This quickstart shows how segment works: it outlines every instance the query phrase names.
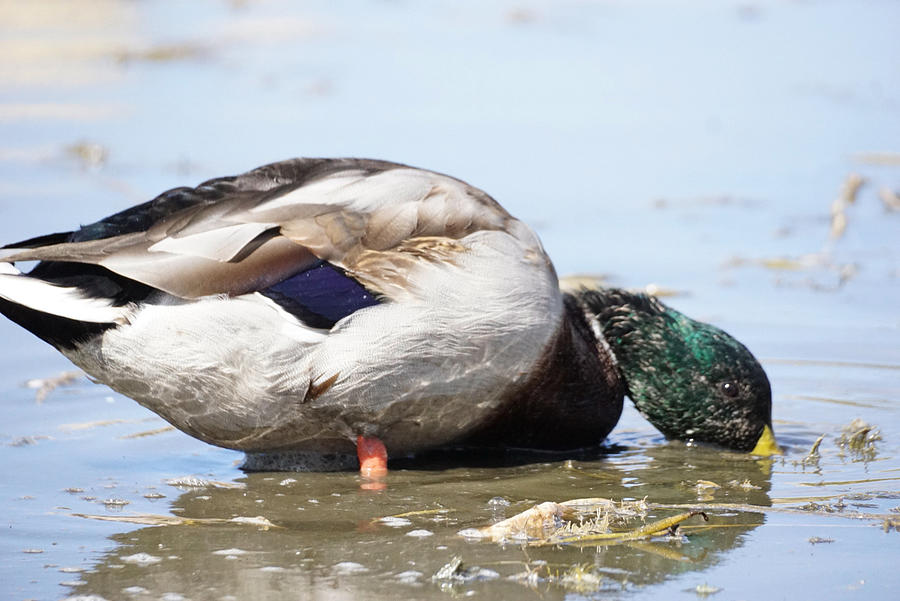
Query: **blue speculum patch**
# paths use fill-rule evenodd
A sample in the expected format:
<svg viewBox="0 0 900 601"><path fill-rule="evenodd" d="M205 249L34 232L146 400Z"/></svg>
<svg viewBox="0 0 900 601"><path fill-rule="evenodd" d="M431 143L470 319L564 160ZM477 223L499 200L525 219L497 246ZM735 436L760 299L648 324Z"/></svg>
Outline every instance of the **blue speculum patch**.
<svg viewBox="0 0 900 601"><path fill-rule="evenodd" d="M325 261L319 261L314 266L260 292L269 297L309 326L320 328L330 328L341 319L363 308L379 304L375 295L342 270Z"/></svg>

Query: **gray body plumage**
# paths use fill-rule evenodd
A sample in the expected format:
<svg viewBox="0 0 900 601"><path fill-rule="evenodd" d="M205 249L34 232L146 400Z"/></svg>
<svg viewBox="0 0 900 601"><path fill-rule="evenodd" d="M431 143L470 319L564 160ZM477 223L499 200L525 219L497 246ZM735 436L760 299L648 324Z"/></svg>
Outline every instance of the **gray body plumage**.
<svg viewBox="0 0 900 601"><path fill-rule="evenodd" d="M50 244L19 244L0 250L0 261L36 260L95 265L155 290L143 301L120 304L84 291L12 272L0 273L0 297L62 318L107 325L99 334L57 346L92 377L151 409L182 430L209 443L250 452L275 451L352 452L356 435L379 436L393 454L464 440L509 413L529 420L528 389L541 387L542 372L552 367L560 336L571 336L555 272L536 235L481 191L443 175L389 163L352 160L296 160L263 167L244 175L168 192L132 214L125 211ZM258 291L322 260L336 266L377 295L381 302L350 313L329 329L311 327ZM37 292L19 289L23 283L38 287Z"/></svg>
<svg viewBox="0 0 900 601"><path fill-rule="evenodd" d="M771 389L762 367L744 346L717 328L694 321L648 297L614 289L561 293L554 268L535 233L483 192L449 176L392 163L354 159L296 159L262 167L242 175L211 180L195 188L175 188L150 201L71 232L42 236L0 248L0 311L53 345L97 380L138 401L180 429L211 444L247 451L257 467L287 467L260 457L351 455L358 436L380 438L392 455L455 443L570 448L600 443L618 421L625 393L666 436L705 441L764 454L778 452L771 429ZM15 262L40 261L30 273L19 273Z"/></svg>
<svg viewBox="0 0 900 601"><path fill-rule="evenodd" d="M512 394L528 376L561 323L562 309L553 274L546 263L525 259L523 244L501 232L480 232L460 241L469 250L452 266L426 262L410 273L409 280L420 291L399 303L386 303L356 311L329 331L308 329L270 300L256 293L231 298L213 297L182 304L146 306L125 326L107 330L103 335L64 352L77 365L105 384L146 406L191 435L216 445L248 451L299 450L322 452L352 452L356 434L378 435L392 452L407 452L458 440L508 403ZM498 255L519 261L502 261L502 273L493 269Z"/></svg>

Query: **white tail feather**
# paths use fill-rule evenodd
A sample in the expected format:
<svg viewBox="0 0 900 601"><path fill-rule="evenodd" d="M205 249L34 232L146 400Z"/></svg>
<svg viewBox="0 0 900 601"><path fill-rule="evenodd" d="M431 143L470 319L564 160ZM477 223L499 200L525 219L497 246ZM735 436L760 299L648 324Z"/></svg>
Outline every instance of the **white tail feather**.
<svg viewBox="0 0 900 601"><path fill-rule="evenodd" d="M60 286L35 278L23 275L10 263L0 262L0 297L37 311L84 322L101 323L127 323L130 307L113 307L109 300L85 297L77 288Z"/></svg>

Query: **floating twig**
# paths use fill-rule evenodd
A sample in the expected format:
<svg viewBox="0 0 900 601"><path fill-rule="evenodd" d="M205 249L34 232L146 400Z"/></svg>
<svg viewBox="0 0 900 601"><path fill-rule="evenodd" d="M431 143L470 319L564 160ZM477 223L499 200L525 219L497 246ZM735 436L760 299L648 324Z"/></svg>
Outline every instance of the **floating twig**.
<svg viewBox="0 0 900 601"><path fill-rule="evenodd" d="M665 534L673 534L678 525L690 518L700 514L706 522L709 518L704 511L690 511L684 513L654 521L643 526L629 531L585 534L578 534L566 536L552 536L542 540L530 542L529 546L544 546L568 544L601 542L606 543L614 543L639 540Z"/></svg>
<svg viewBox="0 0 900 601"><path fill-rule="evenodd" d="M266 529L278 527L263 516L223 518L184 518L170 515L150 514L116 515L101 515L77 513L71 513L73 517L96 520L156 526L208 525L235 524L258 526Z"/></svg>
<svg viewBox="0 0 900 601"><path fill-rule="evenodd" d="M156 435L168 432L175 430L174 426L169 425L162 427L158 428L134 433L117 437L120 439L133 439L147 437Z"/></svg>

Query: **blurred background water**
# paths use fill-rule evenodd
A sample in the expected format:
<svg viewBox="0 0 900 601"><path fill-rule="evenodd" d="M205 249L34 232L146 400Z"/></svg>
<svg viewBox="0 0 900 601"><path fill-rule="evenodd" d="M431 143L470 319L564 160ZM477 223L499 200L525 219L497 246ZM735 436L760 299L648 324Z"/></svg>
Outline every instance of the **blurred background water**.
<svg viewBox="0 0 900 601"><path fill-rule="evenodd" d="M6 524L0 542L0 592L12 599L94 595L104 598L429 598L471 593L483 598L696 597L702 584L722 589L715 598L894 598L898 584L898 534L888 516L900 506L900 312L900 76L900 4L892 0L378 2L4 0L0 2L0 242L10 242L87 223L168 189L295 156L362 156L399 161L455 175L485 190L538 231L560 274L589 274L621 287L655 286L678 309L726 328L760 356L774 385L776 432L789 451L785 459L762 465L710 449L668 443L633 411L626 412L603 458L533 460L517 466L398 470L383 493L361 492L355 474L243 474L239 456L170 431L135 437L166 425L128 399L79 378L40 401L24 383L73 369L55 351L7 321L0 321L0 499ZM807 514L721 511L711 519L722 527L690 533L686 542L533 551L462 542L455 531L488 523L537 501L596 496L674 503L698 502L697 480L718 482L714 501L807 510ZM278 528L243 525L149 525L73 517L73 513L120 518L146 513L197 518L264 517ZM546 565L562 570L584 563L604 578L596 589L569 588L549 578L525 585L508 577ZM430 577L456 553L499 576L442 586ZM857 455L837 444L844 427L857 417L876 427L881 439ZM371 518L436 507L405 530L371 526ZM228 485L184 491L165 482L193 475ZM820 433L825 435L817 464L801 462ZM405 536L414 527L434 533L425 539ZM732 479L757 488L728 487Z"/></svg>

